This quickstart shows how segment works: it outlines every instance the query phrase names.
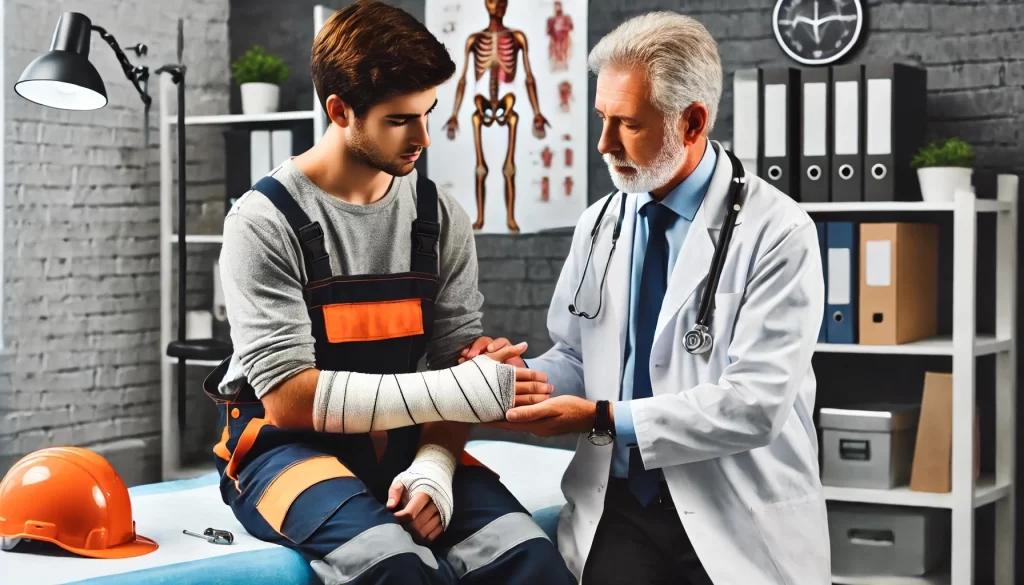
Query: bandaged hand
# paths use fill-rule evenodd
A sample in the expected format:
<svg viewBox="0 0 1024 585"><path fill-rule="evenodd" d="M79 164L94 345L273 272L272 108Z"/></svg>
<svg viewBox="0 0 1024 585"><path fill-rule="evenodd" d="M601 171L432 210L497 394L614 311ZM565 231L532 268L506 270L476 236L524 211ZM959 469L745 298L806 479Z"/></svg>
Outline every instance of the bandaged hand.
<svg viewBox="0 0 1024 585"><path fill-rule="evenodd" d="M390 490L387 508L392 509L400 505L404 507L395 514L396 519L403 524L417 537L426 542L430 542L446 529L450 521L453 510L453 497L452 480L455 470L456 462L453 453L438 445L428 444L420 448L409 468L395 478ZM423 501L423 495L429 498L429 503Z"/></svg>
<svg viewBox="0 0 1024 585"><path fill-rule="evenodd" d="M535 403L550 395L552 388L547 384L543 373L499 363L490 357L482 355L457 366L442 370L392 375L384 375L326 371L320 371L313 407L313 426L316 431L342 433L359 433L388 430L429 422L446 421L470 423L492 422L504 420L506 412L514 406Z"/></svg>

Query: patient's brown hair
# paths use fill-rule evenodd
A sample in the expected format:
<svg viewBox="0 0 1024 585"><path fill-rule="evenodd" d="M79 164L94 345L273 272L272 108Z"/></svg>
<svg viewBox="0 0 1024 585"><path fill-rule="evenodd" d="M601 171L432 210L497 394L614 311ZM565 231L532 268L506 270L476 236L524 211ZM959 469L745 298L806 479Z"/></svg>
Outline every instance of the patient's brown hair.
<svg viewBox="0 0 1024 585"><path fill-rule="evenodd" d="M312 80L322 107L326 110L326 98L334 94L354 110L356 116L361 117L374 105L390 97L423 91L444 83L455 73L456 67L444 45L421 23L407 12L377 0L359 0L330 17L314 40L311 55Z"/></svg>

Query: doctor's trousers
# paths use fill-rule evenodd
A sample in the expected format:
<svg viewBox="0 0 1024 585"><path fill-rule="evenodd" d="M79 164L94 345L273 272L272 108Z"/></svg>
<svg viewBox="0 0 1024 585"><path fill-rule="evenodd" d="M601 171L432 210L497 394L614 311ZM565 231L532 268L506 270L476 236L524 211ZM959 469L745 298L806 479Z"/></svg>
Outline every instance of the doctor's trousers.
<svg viewBox="0 0 1024 585"><path fill-rule="evenodd" d="M417 545L384 505L391 482L412 463L420 441L420 426L364 434L342 434L278 428L268 423L261 403L248 383L232 396L221 395L217 387L226 372L227 359L203 383L207 395L214 400L225 424L221 440L214 448L222 498L250 535L300 552L325 584L491 584L528 585L576 583L559 553L523 507L501 483L496 475L467 455L457 467L453 480L454 509L448 528L428 547ZM332 275L320 225L312 222L291 195L277 180L265 176L253 188L267 196L285 217L299 239L309 279L303 290L315 341L316 368L323 370L385 374L414 373L431 337L434 302L439 284L436 247L439 233L436 186L421 174L417 184L417 219L414 224L411 270L407 273L380 275Z"/></svg>

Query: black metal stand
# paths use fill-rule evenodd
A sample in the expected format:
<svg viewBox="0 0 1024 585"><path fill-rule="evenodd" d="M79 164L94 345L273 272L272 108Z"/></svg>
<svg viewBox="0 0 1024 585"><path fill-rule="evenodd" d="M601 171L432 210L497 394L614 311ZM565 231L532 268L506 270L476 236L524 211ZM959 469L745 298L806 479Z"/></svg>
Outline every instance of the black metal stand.
<svg viewBox="0 0 1024 585"><path fill-rule="evenodd" d="M215 339L186 339L186 282L187 264L186 231L186 151L185 116L185 79L186 67L181 62L183 43L182 21L178 20L178 64L165 65L156 70L158 74L169 73L177 91L177 123L178 217L178 281L177 340L170 342L166 350L168 356L178 358L177 376L178 388L177 404L179 430L184 432L186 420L187 392L187 360L222 360L231 355L232 348L230 344L224 341Z"/></svg>

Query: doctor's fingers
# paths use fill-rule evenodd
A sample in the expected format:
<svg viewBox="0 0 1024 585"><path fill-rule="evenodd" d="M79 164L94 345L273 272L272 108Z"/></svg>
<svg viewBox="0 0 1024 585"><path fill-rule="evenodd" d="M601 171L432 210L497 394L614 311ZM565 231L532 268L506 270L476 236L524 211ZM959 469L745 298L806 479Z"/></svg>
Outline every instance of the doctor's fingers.
<svg viewBox="0 0 1024 585"><path fill-rule="evenodd" d="M512 360L522 355L527 349L527 342L522 342L515 345L506 345L492 352L490 351L484 354L491 359L500 363L505 363L509 360Z"/></svg>
<svg viewBox="0 0 1024 585"><path fill-rule="evenodd" d="M550 391L543 393L530 393L516 394L513 407L529 406L540 403L550 398Z"/></svg>
<svg viewBox="0 0 1024 585"><path fill-rule="evenodd" d="M461 351L459 363L475 358L491 345L494 339L486 336L481 336L468 346Z"/></svg>
<svg viewBox="0 0 1024 585"><path fill-rule="evenodd" d="M488 353L492 353L500 349L502 349L513 344L506 338L502 337L497 339L492 340L487 346L485 350Z"/></svg>

